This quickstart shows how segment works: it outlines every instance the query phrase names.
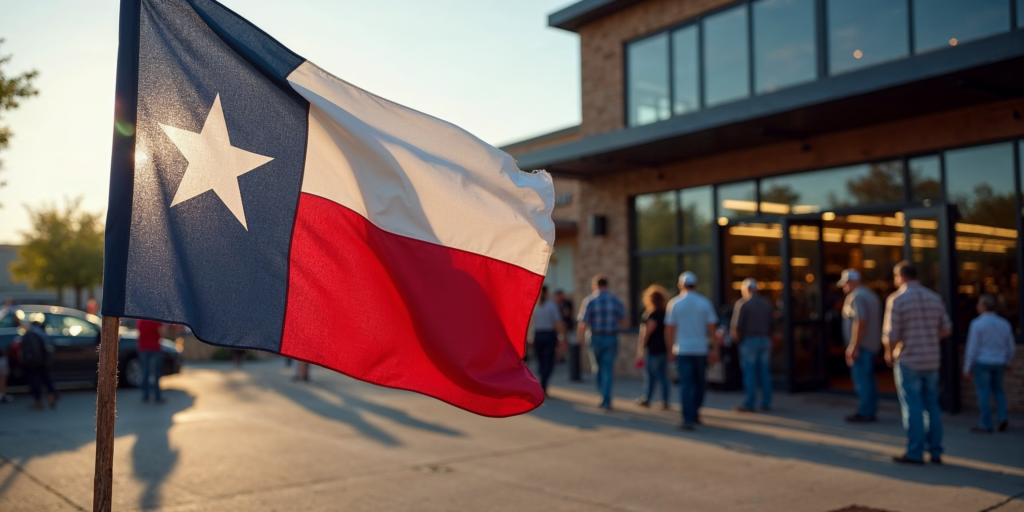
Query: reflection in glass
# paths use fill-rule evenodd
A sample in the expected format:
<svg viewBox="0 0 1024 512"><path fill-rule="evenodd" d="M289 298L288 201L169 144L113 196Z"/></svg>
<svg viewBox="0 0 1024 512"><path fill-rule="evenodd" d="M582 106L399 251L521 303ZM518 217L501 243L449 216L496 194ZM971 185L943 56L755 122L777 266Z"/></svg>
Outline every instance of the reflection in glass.
<svg viewBox="0 0 1024 512"><path fill-rule="evenodd" d="M909 165L911 196L912 201L919 202L927 201L934 202L941 200L941 176L940 159L938 154L909 159Z"/></svg>
<svg viewBox="0 0 1024 512"><path fill-rule="evenodd" d="M640 306L642 293L649 285L656 284L663 286L668 292L670 297L675 296L678 292L677 284L679 272L677 265L677 254L637 258L637 296L634 302L638 311L643 310Z"/></svg>
<svg viewBox="0 0 1024 512"><path fill-rule="evenodd" d="M828 0L826 10L828 21L829 74L837 74L908 56L909 46L907 2L890 0Z"/></svg>
<svg viewBox="0 0 1024 512"><path fill-rule="evenodd" d="M712 279L713 275L712 264L712 255L708 252L701 252L699 253L687 253L682 255L682 271L690 271L695 273L698 277L697 291L706 297L712 298Z"/></svg>
<svg viewBox="0 0 1024 512"><path fill-rule="evenodd" d="M940 284L941 280L940 251L938 241L938 219L934 217L928 218L915 218L909 219L911 255L911 260L918 270L920 283L936 292L941 293Z"/></svg>
<svg viewBox="0 0 1024 512"><path fill-rule="evenodd" d="M706 186L682 190L681 195L682 217L682 245L711 245L714 214L711 186Z"/></svg>
<svg viewBox="0 0 1024 512"><path fill-rule="evenodd" d="M756 183L753 181L742 182L717 186L718 206L718 216L730 219L749 217L756 215Z"/></svg>
<svg viewBox="0 0 1024 512"><path fill-rule="evenodd" d="M1017 25L1018 29L1024 28L1024 0L1016 0L1016 9Z"/></svg>
<svg viewBox="0 0 1024 512"><path fill-rule="evenodd" d="M761 212L776 214L804 214L824 212L830 209L864 205L903 202L902 160L856 165L840 168L761 179Z"/></svg>
<svg viewBox="0 0 1024 512"><path fill-rule="evenodd" d="M704 66L705 102L707 106L711 106L747 97L750 93L749 72L749 58L747 20L747 10L744 4L705 18L703 23L704 37Z"/></svg>
<svg viewBox="0 0 1024 512"><path fill-rule="evenodd" d="M820 227L811 225L795 225L790 227L791 256L790 261L791 268L792 318L796 320L815 320L820 319L821 287L822 278L818 273L820 253L819 248Z"/></svg>
<svg viewBox="0 0 1024 512"><path fill-rule="evenodd" d="M663 33L646 39L632 43L627 46L627 77L629 125L634 126L649 124L670 117L669 98L669 78L668 33Z"/></svg>
<svg viewBox="0 0 1024 512"><path fill-rule="evenodd" d="M673 113L678 115L700 109L699 97L698 26L692 25L672 32Z"/></svg>
<svg viewBox="0 0 1024 512"><path fill-rule="evenodd" d="M815 0L760 0L752 4L753 12L754 55L755 73L755 89L758 94L816 79Z"/></svg>
<svg viewBox="0 0 1024 512"><path fill-rule="evenodd" d="M946 152L947 198L957 205L958 217L954 224L957 272L958 276L957 305L960 329L966 331L970 320L975 316L975 306L978 296L983 293L994 294L997 299L997 311L1007 317L1016 330L1020 328L1017 255L1019 249L1016 216L1013 151L1012 143L1001 143Z"/></svg>
<svg viewBox="0 0 1024 512"><path fill-rule="evenodd" d="M742 223L728 228L723 241L724 267L723 271L724 281L724 298L727 304L732 304L742 296L740 290L742 281L747 278L756 278L763 294L778 307L783 289L781 278L781 255L780 251L782 232L781 225L764 223Z"/></svg>
<svg viewBox="0 0 1024 512"><path fill-rule="evenodd" d="M826 349L820 324L793 325L792 332L794 376L798 382L816 382L827 378L827 366L822 363Z"/></svg>
<svg viewBox="0 0 1024 512"><path fill-rule="evenodd" d="M676 246L677 214L676 191L642 195L635 198L637 249L642 250L663 248Z"/></svg>
<svg viewBox="0 0 1024 512"><path fill-rule="evenodd" d="M1010 30L1009 2L1005 0L916 0L914 4L914 30L915 54L953 46L972 40Z"/></svg>

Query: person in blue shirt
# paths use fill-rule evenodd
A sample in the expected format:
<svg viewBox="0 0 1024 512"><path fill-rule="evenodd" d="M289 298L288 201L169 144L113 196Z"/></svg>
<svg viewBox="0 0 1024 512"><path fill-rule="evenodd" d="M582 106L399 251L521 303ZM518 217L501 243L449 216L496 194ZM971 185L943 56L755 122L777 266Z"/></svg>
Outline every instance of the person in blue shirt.
<svg viewBox="0 0 1024 512"><path fill-rule="evenodd" d="M706 371L710 345L714 346L713 359L718 360L718 345L715 341L716 337L716 329L719 319L716 311L710 300L696 291L697 277L693 272L688 271L681 274L678 281L680 294L668 302L665 323L666 327L665 338L673 344L670 357L676 360L680 382L682 413L683 422L679 427L684 430L694 430L694 425L700 423L699 410L703 403L706 386Z"/></svg>
<svg viewBox="0 0 1024 512"><path fill-rule="evenodd" d="M611 411L612 407L612 394L613 373L618 347L618 332L620 328L625 327L627 319L622 302L608 291L608 279L601 275L596 275L592 281L593 293L584 299L579 310L577 327L578 339L583 340L588 329L590 333L589 343L597 366L597 385L602 397L600 408Z"/></svg>
<svg viewBox="0 0 1024 512"><path fill-rule="evenodd" d="M988 294L982 294L979 299L977 305L978 316L970 322L965 352L963 372L965 377L969 378L973 376L980 413L978 425L969 429L974 433L989 433L993 431L990 397L995 399L997 412L998 430L1005 431L1008 427L1007 404L1002 384L1005 370L1009 368L1013 360L1015 352L1015 341L1011 324L994 312L996 304L995 298Z"/></svg>

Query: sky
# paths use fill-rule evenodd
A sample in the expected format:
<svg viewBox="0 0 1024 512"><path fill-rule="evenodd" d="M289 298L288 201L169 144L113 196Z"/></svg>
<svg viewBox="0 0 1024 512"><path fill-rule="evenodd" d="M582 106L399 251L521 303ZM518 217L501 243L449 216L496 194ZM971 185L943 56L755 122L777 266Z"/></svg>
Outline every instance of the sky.
<svg viewBox="0 0 1024 512"><path fill-rule="evenodd" d="M293 51L343 79L383 97L459 125L493 145L502 145L580 123L579 44L575 34L547 27L547 16L573 0L376 0L372 2L348 0L221 0L224 4L267 32ZM14 56L3 72L9 77L35 68L40 74L34 84L41 94L22 102L21 108L5 113L0 121L14 131L9 149L0 152L0 180L8 183L0 192L0 243L18 243L30 222L25 208L81 197L86 210L106 211L112 127L118 12L118 0L34 0L4 3L0 10L0 54Z"/></svg>

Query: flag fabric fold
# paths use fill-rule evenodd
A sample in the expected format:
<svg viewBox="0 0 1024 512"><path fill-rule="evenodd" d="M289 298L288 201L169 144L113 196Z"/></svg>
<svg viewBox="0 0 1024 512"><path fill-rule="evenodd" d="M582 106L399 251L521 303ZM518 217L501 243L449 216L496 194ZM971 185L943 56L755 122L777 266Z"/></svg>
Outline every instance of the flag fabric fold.
<svg viewBox="0 0 1024 512"><path fill-rule="evenodd" d="M549 174L520 172L512 158L456 126L376 96L330 74L303 59L236 14L212 0L140 0L137 69L119 69L119 77L137 73L134 172L125 172L129 161L114 159L111 177L103 314L187 324L201 340L220 346L268 351L318 364L371 383L419 392L485 416L505 416L527 412L543 402L543 392L522 360L528 323L552 250L554 228L550 215L555 199Z"/></svg>

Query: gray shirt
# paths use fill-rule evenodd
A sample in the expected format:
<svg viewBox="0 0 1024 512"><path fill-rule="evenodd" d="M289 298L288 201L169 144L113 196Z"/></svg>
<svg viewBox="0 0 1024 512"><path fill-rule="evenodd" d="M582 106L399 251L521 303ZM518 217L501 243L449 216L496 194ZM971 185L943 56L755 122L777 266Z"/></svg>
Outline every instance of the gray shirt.
<svg viewBox="0 0 1024 512"><path fill-rule="evenodd" d="M860 348L876 354L880 351L882 344L881 338L882 328L882 308L881 301L873 291L864 286L859 286L846 296L842 310L843 328L843 334L846 344L850 345L852 334L852 327L855 321L866 320L866 329L861 341Z"/></svg>
<svg viewBox="0 0 1024 512"><path fill-rule="evenodd" d="M974 363L979 363L997 366L1009 366L1015 355L1015 340L1011 324L994 312L986 312L971 321L969 328L964 359L964 372L970 371Z"/></svg>
<svg viewBox="0 0 1024 512"><path fill-rule="evenodd" d="M772 333L774 320L772 304L760 295L755 293L752 297L737 301L732 319L731 328L737 331L740 341L756 337L770 337Z"/></svg>
<svg viewBox="0 0 1024 512"><path fill-rule="evenodd" d="M534 332L552 332L556 331L556 324L562 321L561 311L556 303L553 300L549 299L542 304L538 304L535 308L534 315Z"/></svg>

